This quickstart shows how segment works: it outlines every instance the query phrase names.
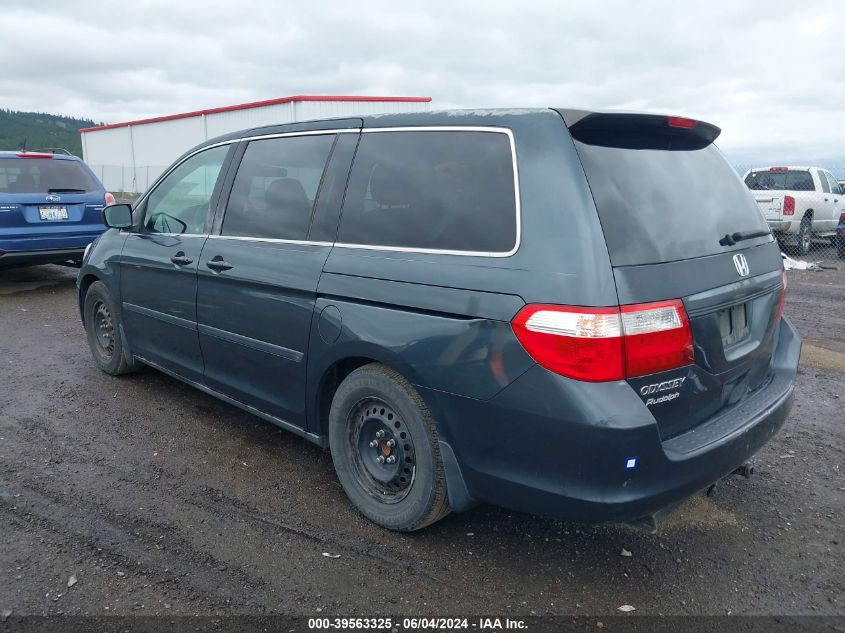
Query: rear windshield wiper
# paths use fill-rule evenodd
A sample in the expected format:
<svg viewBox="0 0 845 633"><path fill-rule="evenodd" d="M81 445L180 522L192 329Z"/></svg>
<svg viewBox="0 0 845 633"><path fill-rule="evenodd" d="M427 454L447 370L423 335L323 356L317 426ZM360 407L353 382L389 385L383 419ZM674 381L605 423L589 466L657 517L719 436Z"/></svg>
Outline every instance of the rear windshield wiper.
<svg viewBox="0 0 845 633"><path fill-rule="evenodd" d="M49 188L47 193L86 193L86 190L83 189L73 188L57 187L59 188Z"/></svg>
<svg viewBox="0 0 845 633"><path fill-rule="evenodd" d="M719 240L719 244L723 246L734 246L737 242L749 239L771 235L771 230L756 230L758 231L738 232L727 234Z"/></svg>

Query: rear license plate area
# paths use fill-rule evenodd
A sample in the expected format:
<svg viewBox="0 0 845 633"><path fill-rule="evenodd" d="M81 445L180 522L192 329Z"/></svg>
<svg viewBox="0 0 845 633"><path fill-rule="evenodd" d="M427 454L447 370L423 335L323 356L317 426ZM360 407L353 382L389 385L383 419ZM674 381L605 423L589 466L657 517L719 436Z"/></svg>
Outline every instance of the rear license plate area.
<svg viewBox="0 0 845 633"><path fill-rule="evenodd" d="M743 303L719 311L719 317L720 331L724 347L730 347L742 341L748 336L749 330L748 313L747 304Z"/></svg>
<svg viewBox="0 0 845 633"><path fill-rule="evenodd" d="M60 221L68 219L67 207L49 206L39 207L39 216L42 221Z"/></svg>

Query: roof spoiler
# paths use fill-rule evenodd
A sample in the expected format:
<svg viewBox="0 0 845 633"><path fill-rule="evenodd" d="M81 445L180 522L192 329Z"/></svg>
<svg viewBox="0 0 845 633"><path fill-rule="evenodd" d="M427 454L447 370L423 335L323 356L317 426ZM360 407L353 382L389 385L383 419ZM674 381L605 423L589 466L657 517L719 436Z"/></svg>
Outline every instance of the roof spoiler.
<svg viewBox="0 0 845 633"><path fill-rule="evenodd" d="M651 114L609 113L558 109L558 110L574 139L587 144L626 149L690 150L701 149L713 143L720 133L720 128L705 122L681 117Z"/></svg>

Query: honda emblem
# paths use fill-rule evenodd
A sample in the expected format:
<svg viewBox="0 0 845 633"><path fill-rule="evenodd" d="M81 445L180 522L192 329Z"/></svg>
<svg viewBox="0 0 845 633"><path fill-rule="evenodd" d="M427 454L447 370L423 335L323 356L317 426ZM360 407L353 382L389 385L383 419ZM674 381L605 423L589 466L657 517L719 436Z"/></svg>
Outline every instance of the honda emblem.
<svg viewBox="0 0 845 633"><path fill-rule="evenodd" d="M741 277L746 277L749 273L749 266L747 260L743 254L740 253L733 255L733 261L736 269L738 273Z"/></svg>

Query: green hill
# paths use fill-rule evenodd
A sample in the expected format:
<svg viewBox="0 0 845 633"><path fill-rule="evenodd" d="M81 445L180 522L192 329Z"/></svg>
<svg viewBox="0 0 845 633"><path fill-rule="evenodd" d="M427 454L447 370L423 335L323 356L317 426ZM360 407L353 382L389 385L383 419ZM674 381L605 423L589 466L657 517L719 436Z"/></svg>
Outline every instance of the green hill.
<svg viewBox="0 0 845 633"><path fill-rule="evenodd" d="M97 125L93 120L40 113L14 111L0 108L0 150L16 150L25 147L32 150L46 148L63 148L82 158L82 151L79 128Z"/></svg>

